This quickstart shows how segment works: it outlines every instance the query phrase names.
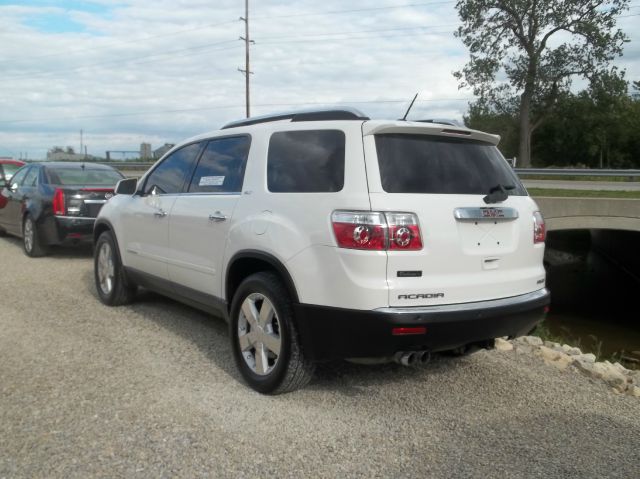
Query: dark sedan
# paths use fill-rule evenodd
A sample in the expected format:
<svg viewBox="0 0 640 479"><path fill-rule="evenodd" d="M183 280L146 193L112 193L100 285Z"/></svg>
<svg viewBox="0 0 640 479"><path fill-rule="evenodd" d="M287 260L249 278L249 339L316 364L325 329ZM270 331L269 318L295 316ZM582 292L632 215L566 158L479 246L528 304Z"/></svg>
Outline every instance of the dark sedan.
<svg viewBox="0 0 640 479"><path fill-rule="evenodd" d="M80 163L48 162L28 164L17 171L9 181L3 181L0 196L0 230L22 238L25 253L32 257L45 255L49 245L90 241L96 216L104 203L112 196L116 184L124 176L112 167L96 164Z"/></svg>

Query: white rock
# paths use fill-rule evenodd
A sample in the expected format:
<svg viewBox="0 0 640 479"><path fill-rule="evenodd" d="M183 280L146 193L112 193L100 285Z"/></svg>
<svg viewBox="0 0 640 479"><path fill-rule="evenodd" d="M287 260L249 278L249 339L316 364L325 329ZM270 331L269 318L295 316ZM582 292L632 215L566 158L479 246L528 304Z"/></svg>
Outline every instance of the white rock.
<svg viewBox="0 0 640 479"><path fill-rule="evenodd" d="M596 358L594 354L590 353L585 353L587 354L580 354L573 357L577 361L591 363L595 363Z"/></svg>
<svg viewBox="0 0 640 479"><path fill-rule="evenodd" d="M632 385L626 392L632 396L640 398L640 387L636 386L637 385Z"/></svg>
<svg viewBox="0 0 640 479"><path fill-rule="evenodd" d="M546 364L550 364L562 370L566 369L573 361L573 358L563 352L552 349L545 346L541 346L538 350L538 354L542 357Z"/></svg>
<svg viewBox="0 0 640 479"><path fill-rule="evenodd" d="M542 346L543 342L541 338L534 336L524 336L519 338L515 341L517 341L521 343L533 346Z"/></svg>
<svg viewBox="0 0 640 479"><path fill-rule="evenodd" d="M548 361L553 361L557 359L562 353L546 346L540 346L537 351L540 356L544 359Z"/></svg>
<svg viewBox="0 0 640 479"><path fill-rule="evenodd" d="M504 339L500 338L496 338L495 341L495 349L501 351L509 351L514 349L514 347L512 343Z"/></svg>
<svg viewBox="0 0 640 479"><path fill-rule="evenodd" d="M612 365L617 369L617 370L626 375L628 375L631 371L627 369L622 365L618 362L617 362Z"/></svg>
<svg viewBox="0 0 640 479"><path fill-rule="evenodd" d="M627 381L626 376L612 368L608 368L608 371L605 373L603 378L607 384L623 392L627 387Z"/></svg>
<svg viewBox="0 0 640 479"><path fill-rule="evenodd" d="M606 382L610 386L620 391L627 389L627 377L619 371L612 364L605 362L601 362L593 363L585 361L575 360L573 364L578 369L587 375L595 379L600 379Z"/></svg>
<svg viewBox="0 0 640 479"><path fill-rule="evenodd" d="M544 341L544 346L545 346L552 349L556 349L560 347L561 347L559 343L550 341Z"/></svg>
<svg viewBox="0 0 640 479"><path fill-rule="evenodd" d="M561 346L563 351L567 354L572 356L576 356L582 354L581 350L579 348L570 346L570 345L565 344Z"/></svg>

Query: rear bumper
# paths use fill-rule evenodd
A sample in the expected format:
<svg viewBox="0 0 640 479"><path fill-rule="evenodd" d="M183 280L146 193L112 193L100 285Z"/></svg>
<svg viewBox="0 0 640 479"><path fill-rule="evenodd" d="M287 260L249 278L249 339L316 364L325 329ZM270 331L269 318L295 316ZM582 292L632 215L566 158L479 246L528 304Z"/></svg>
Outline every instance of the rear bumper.
<svg viewBox="0 0 640 479"><path fill-rule="evenodd" d="M95 218L62 216L53 216L48 218L43 225L42 232L44 235L44 239L47 244L61 244L70 241L92 241L93 228L95 223Z"/></svg>
<svg viewBox="0 0 640 479"><path fill-rule="evenodd" d="M435 352L458 348L467 344L503 336L516 337L527 333L545 317L545 308L551 299L547 288L523 295L488 301L440 306L408 308L386 308L364 311L300 304L294 306L301 339L307 355L313 360L324 360L346 358L390 356L399 351L424 350ZM426 326L426 334L399 336L392 335L392 329L398 327L413 327Z"/></svg>

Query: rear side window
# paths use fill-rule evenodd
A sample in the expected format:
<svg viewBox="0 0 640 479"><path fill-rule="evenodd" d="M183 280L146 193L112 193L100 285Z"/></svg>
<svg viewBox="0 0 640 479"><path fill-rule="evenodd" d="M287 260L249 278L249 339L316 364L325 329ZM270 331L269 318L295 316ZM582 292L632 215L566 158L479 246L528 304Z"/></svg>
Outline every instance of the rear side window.
<svg viewBox="0 0 640 479"><path fill-rule="evenodd" d="M272 192L291 193L336 192L342 190L344 183L345 157L345 133L338 130L312 130L310 131L294 131L273 133L270 140L268 154L267 177L268 189Z"/></svg>
<svg viewBox="0 0 640 479"><path fill-rule="evenodd" d="M39 168L38 168L34 166L30 169L25 178L23 184L23 186L30 187L36 186L37 184L38 177L39 173Z"/></svg>
<svg viewBox="0 0 640 479"><path fill-rule="evenodd" d="M144 194L172 194L181 193L185 183L185 179L192 169L202 145L201 143L193 143L179 149L164 159L150 174L147 178L144 189Z"/></svg>
<svg viewBox="0 0 640 479"><path fill-rule="evenodd" d="M525 196L526 192L520 181L495 146L481 141L433 136L398 134L380 134L375 137L382 187L388 193L472 194L488 194L490 189L502 184L508 191L508 195Z"/></svg>
<svg viewBox="0 0 640 479"><path fill-rule="evenodd" d="M26 175L30 168L29 166L24 166L24 167L14 174L11 180L11 186L13 187L17 186L21 186L24 179Z"/></svg>
<svg viewBox="0 0 640 479"><path fill-rule="evenodd" d="M199 160L189 187L188 192L241 192L246 162L250 145L250 138L246 136L210 140Z"/></svg>

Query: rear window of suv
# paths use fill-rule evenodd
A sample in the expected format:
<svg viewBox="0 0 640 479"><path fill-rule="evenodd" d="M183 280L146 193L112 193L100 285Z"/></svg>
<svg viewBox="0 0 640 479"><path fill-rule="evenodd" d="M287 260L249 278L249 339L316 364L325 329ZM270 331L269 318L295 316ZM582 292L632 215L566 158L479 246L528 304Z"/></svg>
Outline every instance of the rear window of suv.
<svg viewBox="0 0 640 479"><path fill-rule="evenodd" d="M268 188L270 192L289 193L336 192L342 190L344 183L345 159L345 133L338 130L310 130L308 131L298 131L278 132L273 134L270 139L268 154L267 178Z"/></svg>
<svg viewBox="0 0 640 479"><path fill-rule="evenodd" d="M380 134L375 137L382 186L385 192L392 193L463 194L488 194L490 189L502 184L508 191L509 195L523 196L527 194L518 178L494 145L480 141L425 135L393 134Z"/></svg>

